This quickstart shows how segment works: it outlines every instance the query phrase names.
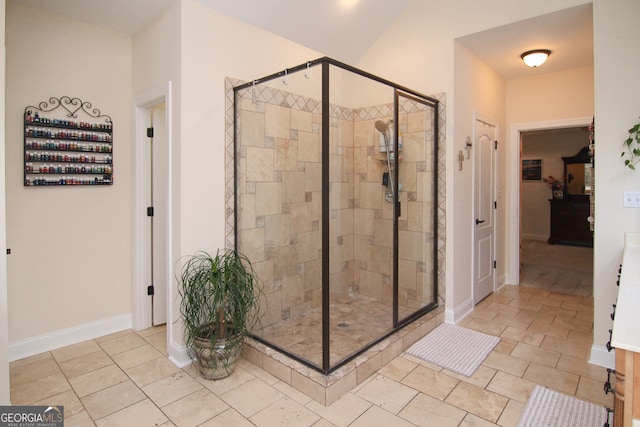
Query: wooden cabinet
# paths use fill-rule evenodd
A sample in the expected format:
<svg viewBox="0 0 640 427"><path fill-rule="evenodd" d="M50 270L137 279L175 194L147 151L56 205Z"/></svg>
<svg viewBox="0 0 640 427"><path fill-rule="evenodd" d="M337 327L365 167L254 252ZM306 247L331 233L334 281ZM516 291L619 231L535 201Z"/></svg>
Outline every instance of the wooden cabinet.
<svg viewBox="0 0 640 427"><path fill-rule="evenodd" d="M549 200L550 204L550 235L548 241L549 244L561 244L593 247L593 236L589 226L588 217L590 216L589 199L589 195L571 195L564 199L555 199Z"/></svg>
<svg viewBox="0 0 640 427"><path fill-rule="evenodd" d="M614 427L632 427L632 419L640 419L640 353L616 348L616 380L615 391L614 414Z"/></svg>

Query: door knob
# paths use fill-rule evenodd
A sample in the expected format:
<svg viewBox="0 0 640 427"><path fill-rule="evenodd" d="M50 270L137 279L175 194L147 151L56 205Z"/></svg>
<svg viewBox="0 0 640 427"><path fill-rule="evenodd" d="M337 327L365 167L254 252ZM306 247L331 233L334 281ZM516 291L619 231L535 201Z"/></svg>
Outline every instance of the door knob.
<svg viewBox="0 0 640 427"><path fill-rule="evenodd" d="M476 218L475 223L477 224L475 225L481 224L485 222L485 220L480 220Z"/></svg>

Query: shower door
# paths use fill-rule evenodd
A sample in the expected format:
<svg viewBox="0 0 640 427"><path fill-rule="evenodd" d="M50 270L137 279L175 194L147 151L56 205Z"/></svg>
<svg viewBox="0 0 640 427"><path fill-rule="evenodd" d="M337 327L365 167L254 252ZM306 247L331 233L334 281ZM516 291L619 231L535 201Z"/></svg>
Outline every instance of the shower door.
<svg viewBox="0 0 640 427"><path fill-rule="evenodd" d="M437 113L434 104L430 101L398 90L396 100L399 128L398 126L399 155L397 161L398 202L396 212L397 224L396 235L397 243L396 264L394 270L396 288L394 292L397 298L397 317L393 318L396 326L411 320L429 307L436 306L436 264L437 194L435 190L437 179L437 129L436 125Z"/></svg>

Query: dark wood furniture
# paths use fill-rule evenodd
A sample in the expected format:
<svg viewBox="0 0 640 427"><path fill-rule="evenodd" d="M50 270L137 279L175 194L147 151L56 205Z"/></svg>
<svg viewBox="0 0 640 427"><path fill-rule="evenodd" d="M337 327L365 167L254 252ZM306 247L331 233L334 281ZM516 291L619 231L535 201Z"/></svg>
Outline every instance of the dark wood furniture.
<svg viewBox="0 0 640 427"><path fill-rule="evenodd" d="M590 226L588 220L590 214L589 199L589 195L571 195L567 194L564 199L550 199L550 235L548 241L549 244L561 244L593 247L593 234L590 230Z"/></svg>

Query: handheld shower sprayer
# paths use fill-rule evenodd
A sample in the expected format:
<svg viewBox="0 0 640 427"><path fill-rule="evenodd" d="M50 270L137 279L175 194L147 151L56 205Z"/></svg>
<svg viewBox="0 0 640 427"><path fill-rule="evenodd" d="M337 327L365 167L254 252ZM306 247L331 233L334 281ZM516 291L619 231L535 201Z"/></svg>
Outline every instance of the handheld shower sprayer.
<svg viewBox="0 0 640 427"><path fill-rule="evenodd" d="M384 143L384 150L380 150L386 152L386 156L388 169L388 180L387 191L385 195L386 201L390 203L393 201L394 193L393 175L393 171L391 163L391 154L393 150L390 139L390 132L389 128L393 125L393 120L390 120L386 123L378 119L375 123L375 128L383 135Z"/></svg>

